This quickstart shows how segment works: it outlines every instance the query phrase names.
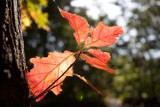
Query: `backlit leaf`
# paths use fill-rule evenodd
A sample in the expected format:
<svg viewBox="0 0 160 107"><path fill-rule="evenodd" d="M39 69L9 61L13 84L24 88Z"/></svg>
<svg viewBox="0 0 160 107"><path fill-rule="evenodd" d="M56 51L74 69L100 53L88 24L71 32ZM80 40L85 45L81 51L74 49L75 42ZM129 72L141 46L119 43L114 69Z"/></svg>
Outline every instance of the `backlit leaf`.
<svg viewBox="0 0 160 107"><path fill-rule="evenodd" d="M91 30L91 37L87 37L86 41L85 42L85 47L101 47L113 45L116 41L118 36L123 33L122 27L118 26L114 26L112 27L106 26L101 22L100 22L95 29Z"/></svg>
<svg viewBox="0 0 160 107"><path fill-rule="evenodd" d="M107 64L110 59L110 54L106 52L102 52L101 50L90 49L89 51L88 49L88 53L93 56L95 57L91 57L85 54L81 54L81 58L91 65L92 66L103 70L107 71L111 73L114 73L114 70L110 69Z"/></svg>
<svg viewBox="0 0 160 107"><path fill-rule="evenodd" d="M34 64L34 68L31 69L30 72L27 72L27 78L30 88L31 92L33 93L35 97L39 95L41 93L56 80L57 80L57 78L61 76L67 69L75 60L74 53L67 51L63 52L65 53L54 52L50 52L48 56L49 57L45 57L41 58L40 57L32 58L29 60ZM61 84L66 77L67 76L73 76L73 69L72 66L54 85ZM59 85L55 87L51 90L55 95L57 95L62 91L61 86L62 85ZM47 93L44 94L44 95L37 99L35 100L37 101L41 100Z"/></svg>
<svg viewBox="0 0 160 107"><path fill-rule="evenodd" d="M74 35L75 38L78 44L82 43L87 37L88 36L89 26L86 20L83 18L75 14L72 14L59 8L59 10L62 16L66 18L69 22L70 26L75 30Z"/></svg>

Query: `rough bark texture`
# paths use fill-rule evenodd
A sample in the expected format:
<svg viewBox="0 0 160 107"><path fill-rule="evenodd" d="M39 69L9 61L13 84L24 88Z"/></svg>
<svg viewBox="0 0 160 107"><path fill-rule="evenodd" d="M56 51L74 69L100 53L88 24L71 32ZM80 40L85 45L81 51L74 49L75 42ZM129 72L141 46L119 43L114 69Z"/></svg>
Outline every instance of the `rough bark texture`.
<svg viewBox="0 0 160 107"><path fill-rule="evenodd" d="M20 4L20 0L0 0L0 107L29 107L28 101L28 97L29 91L28 86L26 82L25 77L26 66L24 52L24 43L22 34L21 29L21 19Z"/></svg>

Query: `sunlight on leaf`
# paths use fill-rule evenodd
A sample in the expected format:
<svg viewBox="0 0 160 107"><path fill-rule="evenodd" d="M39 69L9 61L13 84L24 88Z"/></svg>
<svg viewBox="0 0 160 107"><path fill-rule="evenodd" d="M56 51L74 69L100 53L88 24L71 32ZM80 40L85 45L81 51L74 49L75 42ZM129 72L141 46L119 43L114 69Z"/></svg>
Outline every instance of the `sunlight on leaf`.
<svg viewBox="0 0 160 107"><path fill-rule="evenodd" d="M49 57L45 57L41 58L40 57L32 58L29 60L34 64L34 68L31 69L30 72L27 72L27 79L31 90L35 97L39 95L42 92L60 76L65 72L70 65L75 61L74 53L67 51L63 52L65 53L55 52L50 52L48 56ZM71 67L65 74L65 75L60 78L54 85L56 85L62 82L66 77L67 76L72 76L73 74L73 68ZM62 90L60 85L57 86L51 90L55 95L58 95ZM45 95L44 93L44 95L37 99L35 100L37 101L41 100Z"/></svg>
<svg viewBox="0 0 160 107"><path fill-rule="evenodd" d="M101 22L98 24L96 28L89 31L89 26L86 20L83 18L75 14L72 14L59 8L59 10L62 16L66 18L69 22L70 26L75 30L74 35L75 38L79 46L81 44L79 43L85 42L85 46L84 46L85 48L90 47L101 47L113 45L116 41L118 36L123 33L123 31L122 27L118 26L114 26L112 27L106 26ZM88 36L88 35L90 31L91 37Z"/></svg>
<svg viewBox="0 0 160 107"><path fill-rule="evenodd" d="M85 54L81 54L81 58L86 61L86 62L92 66L106 71L113 74L114 72L114 70L110 69L107 64L110 59L110 54L106 52L102 52L101 50L97 50L91 49L87 51L89 54L94 56L95 57L91 57Z"/></svg>
<svg viewBox="0 0 160 107"><path fill-rule="evenodd" d="M106 26L101 22L100 22L95 29L91 30L91 37L87 37L86 41L85 42L85 47L92 47L90 46L95 47L101 47L113 45L116 41L118 36L123 33L123 31L122 27L118 26L114 26L112 27Z"/></svg>
<svg viewBox="0 0 160 107"><path fill-rule="evenodd" d="M81 43L85 40L88 35L89 27L88 22L83 18L75 14L72 14L66 11L63 11L63 10L59 8L59 10L63 17L64 17L68 20L71 27L75 30L74 35L75 38L79 46L80 44Z"/></svg>

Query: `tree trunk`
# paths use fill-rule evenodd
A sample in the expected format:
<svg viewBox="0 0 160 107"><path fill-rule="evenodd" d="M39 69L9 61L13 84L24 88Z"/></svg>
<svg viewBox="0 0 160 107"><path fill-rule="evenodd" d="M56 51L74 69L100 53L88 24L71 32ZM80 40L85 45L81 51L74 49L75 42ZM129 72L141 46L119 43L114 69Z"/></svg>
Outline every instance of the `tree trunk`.
<svg viewBox="0 0 160 107"><path fill-rule="evenodd" d="M20 4L20 0L0 0L0 107L29 107L29 103L28 99L29 91L27 83L25 78L26 66L24 51L24 43L21 28L21 17Z"/></svg>

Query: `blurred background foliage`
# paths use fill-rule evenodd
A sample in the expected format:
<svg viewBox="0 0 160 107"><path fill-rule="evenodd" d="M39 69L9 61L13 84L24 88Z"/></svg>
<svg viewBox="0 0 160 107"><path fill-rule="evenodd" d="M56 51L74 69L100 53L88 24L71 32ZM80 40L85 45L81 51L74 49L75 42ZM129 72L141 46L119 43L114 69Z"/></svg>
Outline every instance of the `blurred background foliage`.
<svg viewBox="0 0 160 107"><path fill-rule="evenodd" d="M160 0L132 0L131 2L135 3L137 6L136 8L132 9L131 14L126 21L125 34L119 38L118 42L113 46L102 49L111 53L112 57L109 63L110 67L116 71L116 75L112 75L103 71L93 68L86 64L81 60L75 65L74 70L75 72L84 76L107 96L103 97L101 96L87 85L76 77L67 78L64 82L63 87L63 91L60 95L56 96L49 92L44 100L43 100L38 103L33 102L32 107L77 107L145 107L159 107L160 103L160 73L159 71L160 63ZM25 43L25 49L27 62L29 69L33 66L29 61L29 58L37 56L47 56L48 52L53 51L59 51L63 52L65 50L75 51L79 48L76 46L76 42L73 37L73 31L70 27L68 23L59 13L57 8L55 4L52 0L22 0L22 27ZM116 25L118 24L117 20L109 19L106 14L100 15L98 19L94 19L86 14L87 8L75 7L71 5L72 0L56 0L59 7L72 13L80 15L87 19L87 20L91 26L95 27L98 22L101 21L110 26ZM125 18L128 8L124 3L125 0L118 0L112 3L120 7L123 12L120 17Z"/></svg>

